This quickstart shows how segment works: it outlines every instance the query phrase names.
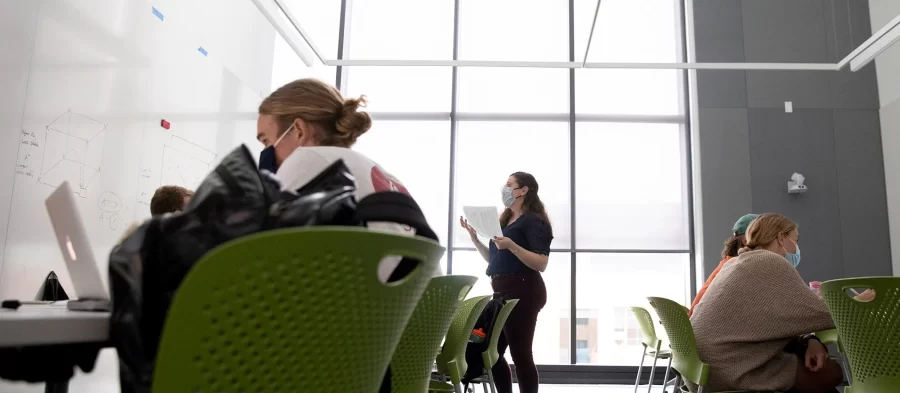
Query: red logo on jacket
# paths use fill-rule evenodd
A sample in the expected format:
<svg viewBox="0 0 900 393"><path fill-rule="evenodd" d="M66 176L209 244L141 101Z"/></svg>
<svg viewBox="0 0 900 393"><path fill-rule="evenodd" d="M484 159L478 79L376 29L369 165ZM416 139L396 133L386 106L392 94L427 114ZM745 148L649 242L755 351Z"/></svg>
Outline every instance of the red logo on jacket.
<svg viewBox="0 0 900 393"><path fill-rule="evenodd" d="M389 191L400 192L411 196L407 189L403 185L389 177L376 166L373 166L370 174L373 187L376 192Z"/></svg>

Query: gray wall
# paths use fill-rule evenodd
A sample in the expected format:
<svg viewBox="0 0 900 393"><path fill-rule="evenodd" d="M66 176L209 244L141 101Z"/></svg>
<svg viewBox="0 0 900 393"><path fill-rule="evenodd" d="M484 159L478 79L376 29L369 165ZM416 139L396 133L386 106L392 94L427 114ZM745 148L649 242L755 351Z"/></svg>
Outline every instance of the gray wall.
<svg viewBox="0 0 900 393"><path fill-rule="evenodd" d="M707 274L718 264L721 247L737 217L749 212L779 212L800 223L802 261L799 269L805 280L823 280L841 277L892 274L879 117L879 101L874 64L859 72L799 71L698 71L697 81L702 213L704 244L704 269ZM868 7L864 0L694 0L696 60L700 62L794 62L813 63L836 62L871 35ZM794 171L806 176L809 192L799 195L788 195L786 183ZM794 113L785 113L785 101L793 102Z"/></svg>
<svg viewBox="0 0 900 393"><path fill-rule="evenodd" d="M900 250L900 153L900 106L900 71L900 45L895 45L886 50L876 58L877 75L881 108L880 114L888 206L888 213L891 232L891 244L893 250ZM873 31L877 31L900 13L900 0L870 0L869 4ZM895 276L900 276L900 252L894 252L893 257L893 271Z"/></svg>

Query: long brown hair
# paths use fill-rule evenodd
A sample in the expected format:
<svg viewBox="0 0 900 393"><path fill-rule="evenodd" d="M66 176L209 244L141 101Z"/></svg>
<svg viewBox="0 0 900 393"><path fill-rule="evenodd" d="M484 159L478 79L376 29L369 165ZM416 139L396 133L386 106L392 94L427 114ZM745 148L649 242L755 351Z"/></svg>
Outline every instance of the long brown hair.
<svg viewBox="0 0 900 393"><path fill-rule="evenodd" d="M539 187L537 182L533 175L525 172L516 172L510 175L514 177L519 187L528 187L528 191L523 197L523 214L528 213L535 215L542 220L550 227L550 221L543 204L538 194ZM513 213L511 209L507 207L500 216L500 225L504 228L508 225Z"/></svg>
<svg viewBox="0 0 900 393"><path fill-rule="evenodd" d="M259 106L259 114L276 116L279 127L279 136L287 130L295 119L299 118L316 127L318 132L314 136L319 145L326 146L351 147L361 135L368 131L372 123L370 115L357 109L366 106L367 101L365 95L358 98L344 98L336 88L317 79L306 78L293 81L272 92Z"/></svg>
<svg viewBox="0 0 900 393"><path fill-rule="evenodd" d="M738 257L740 248L746 244L746 239L745 235L741 234L731 236L725 243L722 252L722 258L731 257Z"/></svg>

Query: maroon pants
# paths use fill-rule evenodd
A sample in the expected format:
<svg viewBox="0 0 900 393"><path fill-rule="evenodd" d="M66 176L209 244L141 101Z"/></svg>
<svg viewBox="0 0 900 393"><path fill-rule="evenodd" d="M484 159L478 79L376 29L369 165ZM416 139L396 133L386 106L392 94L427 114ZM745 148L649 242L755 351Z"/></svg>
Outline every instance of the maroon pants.
<svg viewBox="0 0 900 393"><path fill-rule="evenodd" d="M537 319L539 313L546 303L547 297L546 288L540 273L530 269L526 272L496 276L492 277L492 286L495 293L499 294L506 300L519 299L518 303L509 316L499 340L498 347L500 358L491 370L499 393L512 393L512 381L509 365L504 357L507 347L515 365L520 393L538 393L539 378L533 356L532 346Z"/></svg>

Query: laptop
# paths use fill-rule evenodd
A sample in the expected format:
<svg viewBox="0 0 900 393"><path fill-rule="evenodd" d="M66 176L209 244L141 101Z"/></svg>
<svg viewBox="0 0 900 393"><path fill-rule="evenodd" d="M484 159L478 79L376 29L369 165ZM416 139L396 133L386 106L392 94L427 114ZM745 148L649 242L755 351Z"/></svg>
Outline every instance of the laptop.
<svg viewBox="0 0 900 393"><path fill-rule="evenodd" d="M68 302L67 308L80 311L108 311L110 304L108 292L102 281L99 269L90 246L85 228L73 196L73 192L68 182L64 183L46 199L46 205L53 228L75 290L79 298Z"/></svg>

